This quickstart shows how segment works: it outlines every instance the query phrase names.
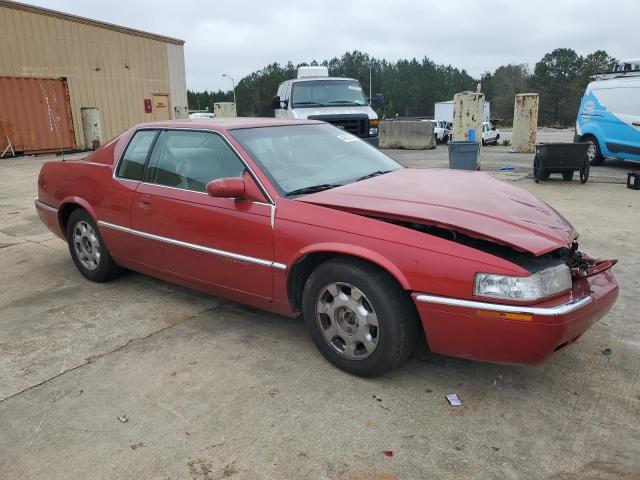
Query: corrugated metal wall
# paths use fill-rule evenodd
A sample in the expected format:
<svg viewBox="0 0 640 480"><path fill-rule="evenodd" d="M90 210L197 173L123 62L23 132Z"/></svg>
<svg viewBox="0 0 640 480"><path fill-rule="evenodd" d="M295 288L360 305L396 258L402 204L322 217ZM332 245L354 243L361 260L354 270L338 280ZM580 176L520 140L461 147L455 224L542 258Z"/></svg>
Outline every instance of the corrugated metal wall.
<svg viewBox="0 0 640 480"><path fill-rule="evenodd" d="M81 107L96 107L100 109L104 139L109 140L135 124L153 120L152 114L144 112L144 98L152 98L153 93L170 94L170 105L175 106L187 105L184 71L183 45L135 35L71 19L12 8L0 2L0 76L54 78L65 77L68 84L76 143L80 147L84 146L81 112Z"/></svg>
<svg viewBox="0 0 640 480"><path fill-rule="evenodd" d="M4 148L8 137L14 151L29 153L39 153L74 149L76 146L70 105L66 81L59 79L45 79L6 77L0 77L0 149Z"/></svg>

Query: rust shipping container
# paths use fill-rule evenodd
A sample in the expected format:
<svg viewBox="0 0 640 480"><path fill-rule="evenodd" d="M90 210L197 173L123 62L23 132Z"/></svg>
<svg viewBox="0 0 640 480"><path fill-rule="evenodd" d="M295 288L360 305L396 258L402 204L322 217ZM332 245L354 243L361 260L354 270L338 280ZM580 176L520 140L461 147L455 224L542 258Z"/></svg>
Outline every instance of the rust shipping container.
<svg viewBox="0 0 640 480"><path fill-rule="evenodd" d="M0 77L0 150L4 149L9 140L15 152L34 153L40 153L72 150L76 148L75 138L67 83L65 79L14 77Z"/></svg>

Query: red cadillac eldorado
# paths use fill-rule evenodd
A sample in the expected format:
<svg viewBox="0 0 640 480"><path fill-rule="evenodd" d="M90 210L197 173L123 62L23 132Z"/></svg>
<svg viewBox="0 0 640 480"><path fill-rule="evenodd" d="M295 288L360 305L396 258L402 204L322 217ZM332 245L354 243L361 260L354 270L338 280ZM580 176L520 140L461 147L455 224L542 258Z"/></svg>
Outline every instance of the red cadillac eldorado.
<svg viewBox="0 0 640 480"><path fill-rule="evenodd" d="M405 361L422 329L433 353L484 361L523 364L539 363L575 341L611 308L619 291L609 261L596 260L578 251L576 230L560 214L528 192L479 172L407 169L377 149L342 130L321 122L239 118L142 124L132 128L82 160L47 162L40 170L36 208L43 222L69 245L70 254L79 271L90 281L104 282L129 269L291 317L302 314L314 343L327 359L344 370L363 376L379 375Z"/></svg>

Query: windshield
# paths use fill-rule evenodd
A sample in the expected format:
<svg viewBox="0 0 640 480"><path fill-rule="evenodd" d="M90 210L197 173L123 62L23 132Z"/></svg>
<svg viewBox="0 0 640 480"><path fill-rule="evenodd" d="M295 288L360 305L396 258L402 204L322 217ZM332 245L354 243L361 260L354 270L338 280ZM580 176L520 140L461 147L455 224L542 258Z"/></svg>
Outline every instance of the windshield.
<svg viewBox="0 0 640 480"><path fill-rule="evenodd" d="M251 156L269 178L281 195L317 185L334 186L350 183L375 172L381 174L404 167L374 147L354 136L329 124L309 124L305 125L290 125L232 130L231 134Z"/></svg>
<svg viewBox="0 0 640 480"><path fill-rule="evenodd" d="M317 107L340 106L364 106L368 105L367 101L363 93L362 88L356 80L316 80L312 81L294 82L292 92L292 104L293 108L300 107Z"/></svg>

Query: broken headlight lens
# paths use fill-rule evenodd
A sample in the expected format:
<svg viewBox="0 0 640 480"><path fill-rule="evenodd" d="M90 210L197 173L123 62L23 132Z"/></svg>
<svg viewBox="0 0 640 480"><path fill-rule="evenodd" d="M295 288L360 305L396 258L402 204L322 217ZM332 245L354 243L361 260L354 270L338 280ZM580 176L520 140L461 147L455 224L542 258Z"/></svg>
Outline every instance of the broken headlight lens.
<svg viewBox="0 0 640 480"><path fill-rule="evenodd" d="M526 277L509 276L485 273L476 273L474 284L474 295L509 300L529 301L544 298L571 289L572 283L570 268L563 264L546 269Z"/></svg>

